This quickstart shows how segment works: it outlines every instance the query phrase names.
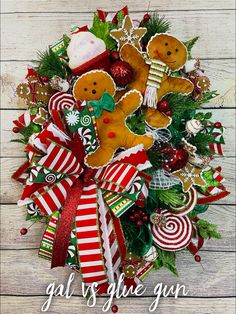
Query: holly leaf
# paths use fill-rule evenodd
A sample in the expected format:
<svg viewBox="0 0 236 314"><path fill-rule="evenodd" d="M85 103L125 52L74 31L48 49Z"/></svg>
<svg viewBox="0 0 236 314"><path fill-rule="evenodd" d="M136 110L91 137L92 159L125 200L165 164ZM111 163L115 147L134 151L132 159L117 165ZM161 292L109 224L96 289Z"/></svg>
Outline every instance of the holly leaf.
<svg viewBox="0 0 236 314"><path fill-rule="evenodd" d="M90 30L90 32L94 34L97 37L103 40L106 46L106 48L110 50L111 51L115 50L116 46L116 42L110 35L110 31L115 28L117 28L117 26L110 22L102 22L99 18L97 14L95 13L94 15L93 24Z"/></svg>
<svg viewBox="0 0 236 314"><path fill-rule="evenodd" d="M197 206L196 204L194 208L189 214L188 212L188 217L190 218L194 218L198 216L200 214L206 212L209 207L209 205L207 204L197 204Z"/></svg>
<svg viewBox="0 0 236 314"><path fill-rule="evenodd" d="M217 225L216 224L212 224L205 220L199 219L196 224L196 225L198 228L200 235L205 239L212 238L221 239L221 237L220 233L218 233L216 229L217 229Z"/></svg>
<svg viewBox="0 0 236 314"><path fill-rule="evenodd" d="M159 248L157 248L158 256L154 263L154 267L157 269L164 267L168 269L177 276L178 276L177 268L176 267L175 262L176 256L175 252L166 251L162 250Z"/></svg>

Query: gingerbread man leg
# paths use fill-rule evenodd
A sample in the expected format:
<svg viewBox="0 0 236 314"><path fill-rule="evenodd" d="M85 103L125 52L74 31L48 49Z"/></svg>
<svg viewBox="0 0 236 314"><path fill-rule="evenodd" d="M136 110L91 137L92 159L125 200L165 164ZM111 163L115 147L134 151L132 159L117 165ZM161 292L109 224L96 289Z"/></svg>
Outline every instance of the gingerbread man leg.
<svg viewBox="0 0 236 314"><path fill-rule="evenodd" d="M164 128L171 124L171 118L160 112L156 109L152 108L147 108L146 111L146 121L150 127L151 126L157 128Z"/></svg>
<svg viewBox="0 0 236 314"><path fill-rule="evenodd" d="M98 168L107 164L112 158L115 151L113 147L106 146L104 147L101 142L101 144L97 150L90 154L85 157L85 163L88 165L92 166L92 168Z"/></svg>
<svg viewBox="0 0 236 314"><path fill-rule="evenodd" d="M125 149L128 149L137 145L142 144L144 145L144 149L146 150L150 148L153 145L154 141L153 137L152 136L144 135L138 135L130 133L127 133L126 136L126 140Z"/></svg>

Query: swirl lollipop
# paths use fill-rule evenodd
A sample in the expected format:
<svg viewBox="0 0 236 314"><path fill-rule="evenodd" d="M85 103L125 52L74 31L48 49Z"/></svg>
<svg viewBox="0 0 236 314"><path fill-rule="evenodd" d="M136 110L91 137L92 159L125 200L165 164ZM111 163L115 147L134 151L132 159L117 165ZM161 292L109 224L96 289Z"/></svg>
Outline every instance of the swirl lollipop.
<svg viewBox="0 0 236 314"><path fill-rule="evenodd" d="M153 240L157 245L159 247L164 250L169 251L177 251L183 249L188 246L191 241L193 232L193 228L192 224L190 220L187 216L176 216L171 213L167 210L162 210L161 214L166 223L160 225L156 224L150 226L151 232L153 236Z"/></svg>
<svg viewBox="0 0 236 314"><path fill-rule="evenodd" d="M72 109L75 104L76 104L75 100L72 95L67 93L61 92L57 92L50 98L48 106L48 109L51 115L52 110L54 110L61 111L65 109L65 110Z"/></svg>
<svg viewBox="0 0 236 314"><path fill-rule="evenodd" d="M185 215L191 211L195 206L197 202L197 192L194 188L190 188L189 191L183 194L183 200L182 198L183 204L181 205L171 205L169 209L169 211L173 212L176 215L181 216Z"/></svg>

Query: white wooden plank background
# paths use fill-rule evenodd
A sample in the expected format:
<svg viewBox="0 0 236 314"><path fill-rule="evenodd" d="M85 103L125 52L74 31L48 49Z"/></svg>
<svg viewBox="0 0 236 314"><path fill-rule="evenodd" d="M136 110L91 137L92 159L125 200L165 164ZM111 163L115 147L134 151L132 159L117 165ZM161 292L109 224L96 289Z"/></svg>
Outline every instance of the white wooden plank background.
<svg viewBox="0 0 236 314"><path fill-rule="evenodd" d="M114 11L127 4L133 17L140 18L147 9L149 1L133 0L122 1L104 0L93 1L89 0L3 0L2 5L2 38L1 73L2 98L1 107L1 163L2 167L1 186L1 257L2 261L1 312L6 314L14 312L31 314L40 313L40 307L46 299L45 288L49 282L54 281L60 283L65 282L70 272L67 268L51 270L48 262L37 257L37 248L43 232L43 224L34 225L26 237L19 236L19 230L29 224L24 221L25 209L16 207L16 203L22 188L10 180L10 175L23 161L24 152L22 146L8 141L14 136L11 132L11 122L25 107L24 103L15 97L14 90L17 84L25 75L26 68L36 56L36 50L42 50L49 44L60 38L63 33L68 32L71 24L90 24L92 20L92 12L98 7ZM235 269L235 240L234 236L235 220L235 112L234 92L235 88L235 42L234 38L235 14L235 3L231 0L201 0L197 1L173 0L150 0L150 11L157 10L169 18L172 24L172 33L184 40L200 35L200 40L193 50L195 55L203 59L202 64L212 82L212 89L218 89L221 95L204 107L213 110L214 119L220 119L227 128L225 133L226 137L225 157L214 161L214 165L221 165L231 194L228 198L213 204L204 217L210 221L218 224L223 237L221 241L209 240L201 252L203 269L188 253L181 253L177 260L179 278L174 277L165 269L150 275L146 282L148 288L144 297L135 299L131 297L116 302L119 307L119 313L147 313L149 306L154 299L153 288L159 281L167 284L184 283L190 292L188 297L161 299L157 313L230 313L235 313ZM97 307L93 309L87 308L85 301L81 296L80 280L77 275L75 283L75 296L69 300L57 298L50 309L49 313L100 313L104 298L99 298Z"/></svg>

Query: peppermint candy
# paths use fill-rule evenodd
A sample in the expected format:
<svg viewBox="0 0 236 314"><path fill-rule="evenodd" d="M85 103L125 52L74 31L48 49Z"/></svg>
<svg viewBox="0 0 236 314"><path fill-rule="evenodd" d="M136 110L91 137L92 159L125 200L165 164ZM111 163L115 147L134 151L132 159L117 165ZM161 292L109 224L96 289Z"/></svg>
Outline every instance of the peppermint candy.
<svg viewBox="0 0 236 314"><path fill-rule="evenodd" d="M71 109L73 108L75 104L75 100L72 95L64 92L57 92L50 98L48 106L49 113L51 114L52 110L55 110L59 111Z"/></svg>
<svg viewBox="0 0 236 314"><path fill-rule="evenodd" d="M40 215L40 210L38 206L34 203L31 203L27 205L27 210L28 214L32 217L36 217L36 216Z"/></svg>
<svg viewBox="0 0 236 314"><path fill-rule="evenodd" d="M192 239L193 229L192 224L190 220L187 216L178 216L174 215L167 210L163 210L161 213L166 219L165 225L150 225L150 229L153 236L153 240L159 248L168 251L176 251L181 250L188 246Z"/></svg>
<svg viewBox="0 0 236 314"><path fill-rule="evenodd" d="M169 211L173 212L176 215L181 216L185 215L190 212L194 208L197 203L198 195L197 197L197 192L194 188L190 188L189 191L183 194L183 198L182 200L184 204L182 205L177 205L175 206L171 205L169 209Z"/></svg>

